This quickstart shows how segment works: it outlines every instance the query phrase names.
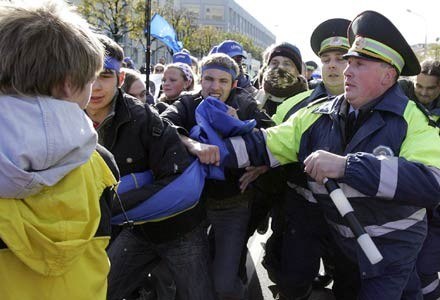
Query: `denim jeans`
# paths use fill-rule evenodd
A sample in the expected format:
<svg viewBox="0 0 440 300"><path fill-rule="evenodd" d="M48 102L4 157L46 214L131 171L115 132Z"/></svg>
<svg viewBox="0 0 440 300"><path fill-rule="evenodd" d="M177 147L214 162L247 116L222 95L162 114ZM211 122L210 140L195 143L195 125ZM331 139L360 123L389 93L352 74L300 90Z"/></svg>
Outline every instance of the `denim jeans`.
<svg viewBox="0 0 440 300"><path fill-rule="evenodd" d="M182 300L214 300L214 296L212 280L209 269L208 247L206 231L206 224L200 224L190 232L178 239L158 244L153 243L147 239L140 226L135 226L132 228L124 228L108 249L108 253L111 264L111 268L108 280L108 299L122 299L129 295L141 285L146 275L150 270L148 270L149 265L159 257L166 262L176 284L177 292L177 299Z"/></svg>
<svg viewBox="0 0 440 300"><path fill-rule="evenodd" d="M238 273L242 250L246 242L248 224L250 213L248 207L237 207L220 210L208 210L208 220L211 224L214 232L215 246L215 256L213 260L213 274L215 289L219 299L229 298L240 299L244 299L246 292L245 286L239 277Z"/></svg>

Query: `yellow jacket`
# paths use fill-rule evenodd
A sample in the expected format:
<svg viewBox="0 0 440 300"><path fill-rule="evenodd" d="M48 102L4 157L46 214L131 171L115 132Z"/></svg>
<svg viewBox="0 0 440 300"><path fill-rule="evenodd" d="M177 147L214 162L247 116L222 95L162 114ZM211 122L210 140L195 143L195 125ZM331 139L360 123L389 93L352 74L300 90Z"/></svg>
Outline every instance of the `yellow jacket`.
<svg viewBox="0 0 440 300"><path fill-rule="evenodd" d="M1 299L25 300L30 299L63 299L106 299L107 277L109 270L109 263L105 250L109 240L108 232L97 234L99 225L105 225L110 220L101 220L102 195L105 189L116 185L116 179L100 155L95 151L88 162L73 170L54 186L45 188L39 193L24 199L0 199L0 238L7 246L0 250L0 289Z"/></svg>

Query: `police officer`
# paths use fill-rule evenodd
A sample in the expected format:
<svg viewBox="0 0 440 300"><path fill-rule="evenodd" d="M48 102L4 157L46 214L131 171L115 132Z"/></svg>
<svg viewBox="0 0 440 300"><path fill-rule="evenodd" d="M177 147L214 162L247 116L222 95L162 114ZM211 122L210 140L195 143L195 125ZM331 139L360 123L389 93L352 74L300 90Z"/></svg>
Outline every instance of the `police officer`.
<svg viewBox="0 0 440 300"><path fill-rule="evenodd" d="M313 32L311 36L311 47L316 55L320 58L322 65L322 80L313 90L309 90L298 94L286 100L281 104L277 108L276 114L271 117L278 124L287 120L292 114L312 101L323 97L340 95L344 92L344 78L343 71L347 64L346 60L342 57L350 47L346 35L347 28L350 22L349 20L336 18L327 20L320 24Z"/></svg>
<svg viewBox="0 0 440 300"><path fill-rule="evenodd" d="M329 101L312 105L299 111L285 122L275 127L254 132L243 137L225 140L232 159L224 163L229 166L249 162L253 165L267 164L272 166L301 161L308 176L307 183L314 196L320 203L338 244L351 261L358 265L361 282L357 299L401 299L406 283L417 279L415 272L415 262L426 235L426 207L433 208L439 204L438 195L440 191L440 140L438 128L431 126L422 111L412 102L407 99L396 82L399 75L411 76L420 73L420 64L407 42L395 26L385 17L375 11L365 11L357 16L351 23L348 30L348 36L351 47L345 56L349 63L344 72L345 80L345 93ZM338 213L322 183L325 177L336 179L349 199L359 219L378 247L384 259L373 266L360 249L352 232ZM420 290L406 290L406 297L413 299L421 296Z"/></svg>
<svg viewBox="0 0 440 300"><path fill-rule="evenodd" d="M264 264L278 285L281 295L285 297L300 297L305 298L310 294L312 282L318 271L321 257L325 256L325 265L329 275L317 277L314 283L315 286L324 287L330 283L333 266L330 262L334 246L321 210L316 200L303 182L305 182L299 164L289 164L284 167L287 174L287 186L282 211L286 212L285 221L276 219L284 216L273 215L274 220L272 226L273 233L266 246L266 253ZM311 38L311 47L322 62L323 81L313 90L309 90L296 95L286 100L278 106L276 114L271 118L278 124L286 120L294 113L311 102L321 98L328 99L333 95L342 94L344 85L343 71L347 64L346 60L342 58L349 48L348 39L345 37L350 21L345 19L330 19L320 24L313 32ZM338 291L339 282L333 286L338 298L343 298ZM276 257L281 257L278 264ZM278 271L276 265L280 266Z"/></svg>

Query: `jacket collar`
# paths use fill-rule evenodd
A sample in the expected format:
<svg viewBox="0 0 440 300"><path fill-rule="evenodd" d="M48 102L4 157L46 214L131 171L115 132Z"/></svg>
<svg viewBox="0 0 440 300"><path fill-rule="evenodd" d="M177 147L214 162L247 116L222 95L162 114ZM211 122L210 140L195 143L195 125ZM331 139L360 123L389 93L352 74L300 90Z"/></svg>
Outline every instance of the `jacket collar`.
<svg viewBox="0 0 440 300"><path fill-rule="evenodd" d="M403 116L408 100L399 85L396 83L382 95L378 98L371 102L378 102L371 109L375 110L386 111L396 114L400 116ZM344 114L348 111L346 105L348 104L345 99L344 95L340 95L317 107L314 111L314 113L327 114L333 114L337 113Z"/></svg>
<svg viewBox="0 0 440 300"><path fill-rule="evenodd" d="M315 88L312 92L309 97L312 101L319 98L325 97L329 95L327 92L327 91L323 82L320 82Z"/></svg>
<svg viewBox="0 0 440 300"><path fill-rule="evenodd" d="M116 138L118 135L118 131L120 126L130 121L131 117L131 113L129 109L128 105L125 99L125 96L121 89L118 89L117 94L114 100L115 104L114 115L109 125L111 129L107 130L105 133L106 144L109 145L108 149L112 150L116 142Z"/></svg>

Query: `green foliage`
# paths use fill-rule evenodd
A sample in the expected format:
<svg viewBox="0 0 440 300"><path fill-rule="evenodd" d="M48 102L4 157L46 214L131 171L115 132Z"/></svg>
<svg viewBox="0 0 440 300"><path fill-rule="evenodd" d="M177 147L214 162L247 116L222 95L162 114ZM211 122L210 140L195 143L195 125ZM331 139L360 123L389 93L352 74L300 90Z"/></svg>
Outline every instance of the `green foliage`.
<svg viewBox="0 0 440 300"><path fill-rule="evenodd" d="M144 26L144 1L138 0L82 0L81 4L78 5L78 10L87 20L93 26L102 31L110 33L116 42L120 42L123 36L127 34L134 34L134 36L141 34Z"/></svg>
<svg viewBox="0 0 440 300"><path fill-rule="evenodd" d="M222 31L218 29L213 26L208 26L199 26L189 37L188 35L187 43L184 44L185 48L189 50L193 55L200 57L207 55L212 47L219 44L223 41L229 39L235 40L241 44L247 52L250 52L255 59L261 60L261 56L263 49L254 45L253 41L248 37L238 33L229 33Z"/></svg>
<svg viewBox="0 0 440 300"><path fill-rule="evenodd" d="M436 43L426 45L428 46L427 52L426 52L424 47L420 49L417 49L414 51L416 55L420 62L424 61L426 59L430 59L439 60L440 58L440 44Z"/></svg>
<svg viewBox="0 0 440 300"><path fill-rule="evenodd" d="M208 54L211 48L215 45L219 44L222 40L222 32L217 29L213 26L199 26L189 37L188 35L187 43L183 45L187 49L195 56L202 57Z"/></svg>
<svg viewBox="0 0 440 300"><path fill-rule="evenodd" d="M262 59L262 52L265 50L260 47L256 46L252 40L252 39L244 35L237 33L224 33L224 39L222 40L230 39L234 40L240 43L246 51L251 53L254 58L261 61Z"/></svg>

